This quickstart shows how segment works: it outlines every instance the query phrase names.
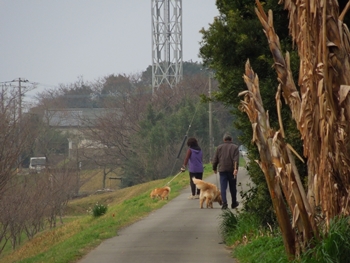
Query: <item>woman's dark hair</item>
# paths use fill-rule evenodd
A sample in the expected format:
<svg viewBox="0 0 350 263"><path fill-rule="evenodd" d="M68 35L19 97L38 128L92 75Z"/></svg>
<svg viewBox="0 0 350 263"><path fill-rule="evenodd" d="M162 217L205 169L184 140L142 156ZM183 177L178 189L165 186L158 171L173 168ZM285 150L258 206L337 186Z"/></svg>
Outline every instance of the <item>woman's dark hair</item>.
<svg viewBox="0 0 350 263"><path fill-rule="evenodd" d="M187 146L190 147L194 147L198 146L198 142L196 138L192 137L188 138L187 142Z"/></svg>

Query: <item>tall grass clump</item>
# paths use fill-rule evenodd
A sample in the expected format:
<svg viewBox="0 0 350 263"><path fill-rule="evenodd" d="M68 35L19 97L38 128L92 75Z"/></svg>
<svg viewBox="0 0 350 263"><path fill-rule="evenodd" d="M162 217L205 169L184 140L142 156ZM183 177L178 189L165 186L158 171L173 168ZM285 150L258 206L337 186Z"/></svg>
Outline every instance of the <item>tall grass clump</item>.
<svg viewBox="0 0 350 263"><path fill-rule="evenodd" d="M319 240L314 240L310 248L302 255L300 260L294 262L309 263L341 263L350 262L350 224L349 217L340 216L333 218L330 222L330 227L328 232L323 232Z"/></svg>
<svg viewBox="0 0 350 263"><path fill-rule="evenodd" d="M227 210L223 210L222 214L220 216L221 221L219 225L220 234L226 244L230 236L234 233L237 228L238 220L237 216L230 211L231 210L225 209Z"/></svg>
<svg viewBox="0 0 350 263"><path fill-rule="evenodd" d="M223 210L222 214L220 216L221 222L220 220L219 227L220 233L223 238L225 243L230 245L234 243L240 243L244 239L250 239L251 237L259 235L261 227L261 223L257 216L247 213L241 213L237 215L233 214L228 208L227 210Z"/></svg>
<svg viewBox="0 0 350 263"><path fill-rule="evenodd" d="M106 214L108 208L107 206L102 204L96 203L92 209L92 214L94 218L99 217L105 214Z"/></svg>

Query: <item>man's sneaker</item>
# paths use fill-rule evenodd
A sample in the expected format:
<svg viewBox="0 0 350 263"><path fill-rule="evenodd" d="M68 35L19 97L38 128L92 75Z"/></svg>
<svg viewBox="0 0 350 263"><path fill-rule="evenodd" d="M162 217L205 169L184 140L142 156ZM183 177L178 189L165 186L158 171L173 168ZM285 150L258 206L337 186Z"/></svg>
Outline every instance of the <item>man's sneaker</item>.
<svg viewBox="0 0 350 263"><path fill-rule="evenodd" d="M195 196L191 195L187 198L190 199L195 199Z"/></svg>
<svg viewBox="0 0 350 263"><path fill-rule="evenodd" d="M238 207L239 206L239 202L236 201L236 203L231 205L231 208L234 209Z"/></svg>
<svg viewBox="0 0 350 263"><path fill-rule="evenodd" d="M228 209L228 205L227 204L223 204L221 209L223 210Z"/></svg>
<svg viewBox="0 0 350 263"><path fill-rule="evenodd" d="M199 199L199 195L195 195L194 199Z"/></svg>

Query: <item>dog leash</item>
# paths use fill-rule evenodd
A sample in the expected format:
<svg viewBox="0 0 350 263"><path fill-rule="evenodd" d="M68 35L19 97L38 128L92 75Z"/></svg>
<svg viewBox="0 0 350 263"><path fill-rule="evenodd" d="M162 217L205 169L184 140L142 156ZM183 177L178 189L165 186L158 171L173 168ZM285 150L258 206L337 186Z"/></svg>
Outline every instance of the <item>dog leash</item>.
<svg viewBox="0 0 350 263"><path fill-rule="evenodd" d="M166 186L170 184L170 182L174 180L177 176L184 172L185 171L181 171L173 177L166 185Z"/></svg>
<svg viewBox="0 0 350 263"><path fill-rule="evenodd" d="M217 175L218 171L215 175L216 181L216 186L219 188L220 187L218 181L218 173Z"/></svg>

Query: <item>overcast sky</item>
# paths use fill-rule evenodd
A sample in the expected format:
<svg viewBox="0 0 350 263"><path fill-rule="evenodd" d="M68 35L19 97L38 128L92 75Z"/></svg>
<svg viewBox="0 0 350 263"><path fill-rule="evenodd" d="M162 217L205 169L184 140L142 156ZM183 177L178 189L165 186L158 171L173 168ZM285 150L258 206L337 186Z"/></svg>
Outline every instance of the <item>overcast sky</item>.
<svg viewBox="0 0 350 263"><path fill-rule="evenodd" d="M40 83L35 93L45 88L56 87L60 84L67 84L74 83L81 77L86 81L93 81L111 74L132 74L144 71L152 62L151 0L0 0L0 55L1 59L0 72L0 82L9 81L20 78L26 79L30 82ZM182 0L183 14L183 61L198 61L199 45L201 38L200 29L208 27L218 13L214 0Z"/></svg>

